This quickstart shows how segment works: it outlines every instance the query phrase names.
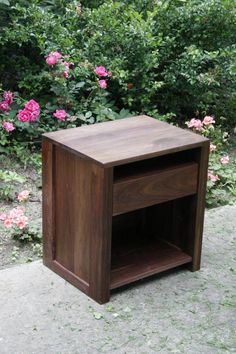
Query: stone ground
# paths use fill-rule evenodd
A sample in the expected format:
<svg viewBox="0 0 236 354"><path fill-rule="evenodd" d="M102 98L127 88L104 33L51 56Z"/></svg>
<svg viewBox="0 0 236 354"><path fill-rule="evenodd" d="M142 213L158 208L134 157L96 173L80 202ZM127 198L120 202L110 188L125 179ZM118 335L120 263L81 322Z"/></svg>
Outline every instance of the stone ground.
<svg viewBox="0 0 236 354"><path fill-rule="evenodd" d="M236 253L236 205L214 209L207 212L205 225L203 254L201 271L194 273L182 269L144 281L139 282L121 291L113 293L110 303L100 306L72 286L43 266L40 261L14 267L0 271L0 354L95 354L99 353L135 354L168 353L207 354L236 353Z"/></svg>

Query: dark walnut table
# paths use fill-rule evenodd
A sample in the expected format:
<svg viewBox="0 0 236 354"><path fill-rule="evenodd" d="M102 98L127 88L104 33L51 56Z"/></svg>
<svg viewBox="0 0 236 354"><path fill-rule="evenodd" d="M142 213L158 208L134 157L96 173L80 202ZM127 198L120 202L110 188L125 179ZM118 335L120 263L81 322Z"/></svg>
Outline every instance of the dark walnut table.
<svg viewBox="0 0 236 354"><path fill-rule="evenodd" d="M44 134L43 139L43 256L44 264L92 298L101 304L109 301L111 290L142 278L168 270L185 264L192 271L198 270L200 265L209 144L207 139L201 136L146 116L139 116L130 118Z"/></svg>

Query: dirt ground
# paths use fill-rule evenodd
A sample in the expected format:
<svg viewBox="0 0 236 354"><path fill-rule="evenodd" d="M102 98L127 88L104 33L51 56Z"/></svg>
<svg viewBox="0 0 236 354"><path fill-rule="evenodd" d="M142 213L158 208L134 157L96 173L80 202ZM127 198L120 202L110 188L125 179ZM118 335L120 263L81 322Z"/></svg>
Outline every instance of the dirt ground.
<svg viewBox="0 0 236 354"><path fill-rule="evenodd" d="M26 214L29 218L29 221L36 220L41 224L41 204L42 200L41 185L41 173L31 166L25 169L13 159L8 159L4 161L0 160L0 169L13 171L26 178L26 182L22 184L12 184L13 190L13 195L15 194L14 201L0 201L0 213L6 212L18 205L17 198L17 193L23 190L28 190L31 192L29 201L26 207ZM34 251L33 244L29 243L25 244L13 239L12 238L9 230L4 228L0 222L0 269L12 266L12 265L24 263L39 259L39 252Z"/></svg>

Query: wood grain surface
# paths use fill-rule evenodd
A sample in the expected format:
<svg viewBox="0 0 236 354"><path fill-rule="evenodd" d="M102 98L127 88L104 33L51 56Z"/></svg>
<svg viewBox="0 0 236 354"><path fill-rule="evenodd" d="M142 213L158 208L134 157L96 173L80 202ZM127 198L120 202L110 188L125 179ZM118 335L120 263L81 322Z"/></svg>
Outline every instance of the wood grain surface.
<svg viewBox="0 0 236 354"><path fill-rule="evenodd" d="M191 262L192 257L186 254L180 249L162 240L158 240L153 242L148 242L146 238L145 242L139 244L137 242L129 247L125 244L112 256L111 271L111 289L113 289L146 277L151 275L156 274L181 265Z"/></svg>
<svg viewBox="0 0 236 354"><path fill-rule="evenodd" d="M91 185L86 182L86 176L89 178L89 174L90 164L61 148L57 146L55 148L55 178L54 182L55 196L55 242L56 246L55 253L55 260L66 268L85 281L89 284L89 248L90 244L88 223L86 223L87 211L83 205L84 201L89 195L91 191Z"/></svg>
<svg viewBox="0 0 236 354"><path fill-rule="evenodd" d="M112 170L103 168L79 157L58 146L54 146L44 139L43 146L43 197L43 227L44 249L44 264L73 284L101 304L109 300L110 293L110 271L112 204Z"/></svg>
<svg viewBox="0 0 236 354"><path fill-rule="evenodd" d="M43 261L45 265L50 265L54 259L55 249L55 238L54 210L55 204L53 198L53 184L54 156L54 152L53 145L47 141L48 140L43 139L42 148L42 182L43 186L42 195L42 208L43 230Z"/></svg>
<svg viewBox="0 0 236 354"><path fill-rule="evenodd" d="M43 263L102 305L110 299L110 290L148 276L185 264L194 271L200 268L209 146L209 141L201 136L156 120L146 116L140 116L104 123L45 134L43 139Z"/></svg>
<svg viewBox="0 0 236 354"><path fill-rule="evenodd" d="M198 152L196 156L196 160L199 164L198 183L198 189L196 195L191 204L189 203L188 207L191 208L191 217L192 223L188 231L189 235L189 241L191 253L193 259L192 264L190 269L193 271L196 271L200 269L201 258L202 246L203 230L204 222L205 204L205 200L207 180L208 165L209 153L209 141L207 144L203 144L201 148Z"/></svg>
<svg viewBox="0 0 236 354"><path fill-rule="evenodd" d="M130 211L175 199L196 193L197 185L198 165L195 163L188 163L155 171L151 171L142 175L133 176L132 179L124 178L114 183L113 192L113 215Z"/></svg>
<svg viewBox="0 0 236 354"><path fill-rule="evenodd" d="M206 139L198 134L193 133L187 130L181 129L171 125L146 116L139 116L108 122L100 123L93 125L70 129L44 134L44 136L52 141L56 144L62 145L64 149L68 149L72 152L77 154L84 158L92 160L107 167L126 163L163 155L200 146Z"/></svg>

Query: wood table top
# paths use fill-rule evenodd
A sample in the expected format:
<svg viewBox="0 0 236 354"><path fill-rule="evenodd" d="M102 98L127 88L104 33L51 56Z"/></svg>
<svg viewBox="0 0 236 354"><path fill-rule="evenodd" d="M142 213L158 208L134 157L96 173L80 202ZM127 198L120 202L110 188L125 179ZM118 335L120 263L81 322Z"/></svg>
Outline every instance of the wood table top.
<svg viewBox="0 0 236 354"><path fill-rule="evenodd" d="M99 123L92 125L86 125L76 128L66 129L44 134L43 137L77 154L82 157L89 159L105 167L109 167L163 155L197 147L199 147L208 142L208 140L200 135L174 126L147 116L143 115L107 122Z"/></svg>

